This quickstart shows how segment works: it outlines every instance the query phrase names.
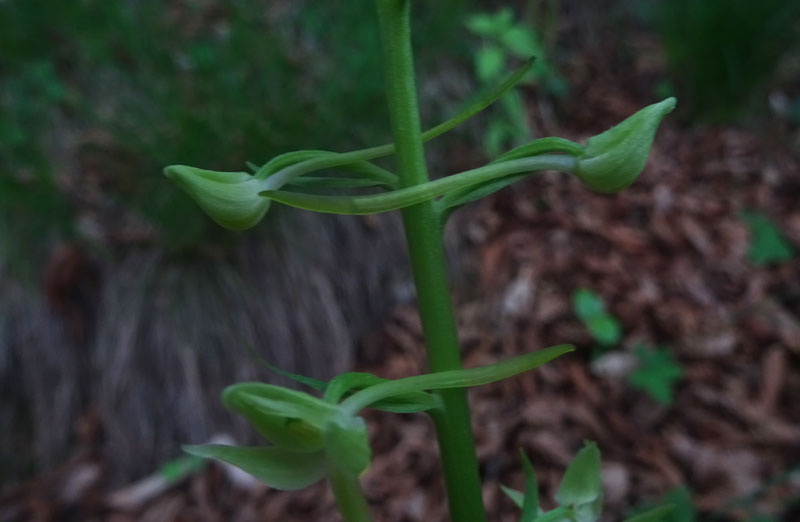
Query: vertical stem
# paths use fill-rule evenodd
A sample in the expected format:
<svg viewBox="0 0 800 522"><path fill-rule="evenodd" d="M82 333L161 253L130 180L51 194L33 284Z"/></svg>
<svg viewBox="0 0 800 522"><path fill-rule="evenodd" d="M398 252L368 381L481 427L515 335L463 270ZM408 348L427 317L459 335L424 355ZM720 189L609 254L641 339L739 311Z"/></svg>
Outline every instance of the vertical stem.
<svg viewBox="0 0 800 522"><path fill-rule="evenodd" d="M345 522L371 522L371 518L365 497L358 481L358 478L337 470L335 466L329 466L328 477L338 508Z"/></svg>
<svg viewBox="0 0 800 522"><path fill-rule="evenodd" d="M402 215L418 299L418 303L427 349L430 371L435 372L462 368L446 270L440 221L432 202L425 202L403 210ZM376 0L378 11L383 52L387 97L396 151L397 168L401 187L409 187L428 181L420 128L410 35L410 0ZM461 389L439 391L444 407L442 412L434 416L451 516L453 522L485 522L478 468L465 390Z"/></svg>

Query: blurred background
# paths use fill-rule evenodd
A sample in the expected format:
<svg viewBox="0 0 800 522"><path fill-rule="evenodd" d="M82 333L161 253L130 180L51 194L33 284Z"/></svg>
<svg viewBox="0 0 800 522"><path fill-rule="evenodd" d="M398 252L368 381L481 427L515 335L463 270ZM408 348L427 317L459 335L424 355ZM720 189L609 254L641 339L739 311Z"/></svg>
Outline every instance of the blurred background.
<svg viewBox="0 0 800 522"><path fill-rule="evenodd" d="M261 367L255 354L284 369L324 379L352 368L394 378L425 371L420 331L397 215L337 218L275 207L258 229L237 234L221 230L160 174L163 166L176 163L235 171L293 149L347 150L389 141L374 10L371 1L323 2L292 0L4 0L0 10L0 522L60 520L339 520L324 485L291 494L265 490L238 473L181 456L180 445L220 437L247 444L254 434L217 404L221 388L240 379L258 379L285 384ZM470 122L426 147L433 174L441 175L479 166L497 153L537 137L559 135L581 142L656 100L677 95L679 109L663 123L644 174L633 187L614 197L591 194L565 175L550 173L525 181L459 212L446 230L465 361L472 366L556 343L574 342L579 351L532 374L470 392L490 519L516 521L517 513L497 484L521 487L518 448L530 454L549 502L566 464L584 439L596 440L603 452L608 522L665 499L676 506L673 521L800 521L800 201L800 3L790 0L415 1L414 35L424 126L441 122L531 54L539 59L522 86ZM379 521L446 520L431 428L422 416L368 415L376 459L363 482Z"/></svg>

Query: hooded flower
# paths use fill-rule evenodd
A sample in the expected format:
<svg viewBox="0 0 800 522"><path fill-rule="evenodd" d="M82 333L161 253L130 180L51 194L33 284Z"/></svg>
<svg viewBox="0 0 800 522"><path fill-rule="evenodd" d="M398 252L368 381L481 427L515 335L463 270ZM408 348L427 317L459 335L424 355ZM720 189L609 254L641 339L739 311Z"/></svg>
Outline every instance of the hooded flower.
<svg viewBox="0 0 800 522"><path fill-rule="evenodd" d="M233 230L243 230L255 226L262 218L270 206L270 200L257 194L263 189L261 181L244 172L221 172L180 165L165 167L164 174L192 197L208 216L222 227Z"/></svg>
<svg viewBox="0 0 800 522"><path fill-rule="evenodd" d="M667 98L661 102L645 107L619 124L598 135L594 136L588 140L583 154L578 161L576 175L589 188L602 193L614 193L632 184L641 172L647 160L655 133L663 117L674 109L676 102L675 98Z"/></svg>

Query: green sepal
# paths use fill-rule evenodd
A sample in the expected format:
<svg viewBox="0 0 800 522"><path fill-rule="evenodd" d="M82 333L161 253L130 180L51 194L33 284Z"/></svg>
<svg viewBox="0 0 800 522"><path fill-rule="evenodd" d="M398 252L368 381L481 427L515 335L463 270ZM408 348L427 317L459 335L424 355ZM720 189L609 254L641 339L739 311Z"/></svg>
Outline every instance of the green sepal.
<svg viewBox="0 0 800 522"><path fill-rule="evenodd" d="M625 520L624 522L663 522L668 520L673 510L673 506L668 505L666 506L661 506L636 515Z"/></svg>
<svg viewBox="0 0 800 522"><path fill-rule="evenodd" d="M324 454L320 451L312 453L295 452L284 448L272 447L250 447L215 445L183 445L183 450L189 454L205 458L213 458L232 465L252 475L269 486L281 490L298 490L311 485L323 478L326 472L326 462Z"/></svg>
<svg viewBox="0 0 800 522"><path fill-rule="evenodd" d="M521 450L520 452L524 477L524 498L520 522L534 522L540 512L538 493L538 483L534 469L526 454Z"/></svg>
<svg viewBox="0 0 800 522"><path fill-rule="evenodd" d="M593 522L601 515L603 498L601 475L601 454L595 443L590 441L586 441L583 448L579 451L569 464L556 494L555 498L559 505L572 507L575 522Z"/></svg>
<svg viewBox="0 0 800 522"><path fill-rule="evenodd" d="M345 396L374 385L390 381L368 373L354 372L347 372L334 377L329 383L325 391L324 400L330 403L337 403ZM416 391L386 398L371 405L371 408L394 413L414 413L427 411L439 407L439 402L435 396L422 391Z"/></svg>
<svg viewBox="0 0 800 522"><path fill-rule="evenodd" d="M371 386L356 393L344 400L341 404L349 413L354 414L363 408L389 397L417 391L468 387L486 384L504 379L532 369L545 363L563 354L574 350L573 345L559 345L540 350L481 367L459 370L453 370L415 376L389 381Z"/></svg>
<svg viewBox="0 0 800 522"><path fill-rule="evenodd" d="M332 422L327 425L324 431L324 437L326 449L326 457L330 465L335 466L340 472L344 472L356 477L366 470L370 462L371 452L367 436L366 425L361 417L353 416L338 422Z"/></svg>
<svg viewBox="0 0 800 522"><path fill-rule="evenodd" d="M270 205L270 199L259 196L259 192L263 189L258 179L245 172L220 172L179 165L173 165L164 169L164 174L192 197L205 213L222 227L233 230L242 230L255 226L267 211Z"/></svg>
<svg viewBox="0 0 800 522"><path fill-rule="evenodd" d="M676 102L675 98L667 98L661 102L645 107L619 124L588 140L583 154L579 160L575 173L586 186L593 190L604 193L614 193L628 186L635 181L645 165L656 131L663 117L674 109Z"/></svg>

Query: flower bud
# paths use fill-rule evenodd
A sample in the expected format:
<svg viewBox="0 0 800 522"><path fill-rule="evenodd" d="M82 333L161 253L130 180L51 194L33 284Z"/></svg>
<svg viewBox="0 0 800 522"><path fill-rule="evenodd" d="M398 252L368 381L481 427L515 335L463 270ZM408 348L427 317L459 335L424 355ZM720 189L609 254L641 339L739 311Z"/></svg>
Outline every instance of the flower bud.
<svg viewBox="0 0 800 522"><path fill-rule="evenodd" d="M594 136L587 141L583 154L579 159L575 173L586 186L593 190L604 193L614 193L632 184L641 172L646 162L655 133L663 117L674 109L676 102L675 98L667 98L661 102L645 107L617 125L598 135Z"/></svg>
<svg viewBox="0 0 800 522"><path fill-rule="evenodd" d="M165 167L164 174L192 197L208 216L222 227L233 230L242 230L255 226L262 218L270 206L270 200L257 194L263 189L260 181L245 172L220 172L179 165Z"/></svg>

